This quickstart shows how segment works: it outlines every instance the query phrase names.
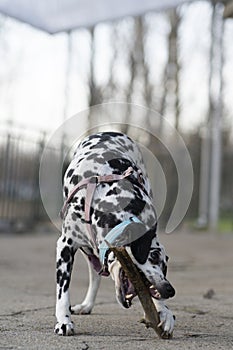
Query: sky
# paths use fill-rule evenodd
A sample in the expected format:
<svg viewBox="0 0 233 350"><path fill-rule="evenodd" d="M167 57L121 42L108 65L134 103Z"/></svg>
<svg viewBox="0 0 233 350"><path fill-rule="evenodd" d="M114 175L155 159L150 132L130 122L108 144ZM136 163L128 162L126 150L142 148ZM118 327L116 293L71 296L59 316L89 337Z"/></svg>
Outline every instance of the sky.
<svg viewBox="0 0 233 350"><path fill-rule="evenodd" d="M88 107L88 92L87 85L90 51L90 36L88 31L84 29L76 30L72 35L72 55L70 65L70 77L68 83L68 91L66 76L68 64L68 35L64 33L51 35L15 20L1 16L0 21L0 115L1 125L9 121L24 128L31 128L48 131L54 130L63 122L65 106L68 118ZM179 59L183 67L180 78L181 114L181 124L183 129L187 130L194 129L207 119L208 106L209 42L209 37L211 14L210 5L206 2L199 2L189 5L182 5L181 12L184 17L180 28ZM147 43L149 55L148 59L151 64L151 79L158 84L167 54L167 45L166 38L169 28L164 14L152 14L151 20L148 14L151 29L151 33ZM224 80L224 101L228 124L232 122L233 99L232 95L233 87L233 47L232 43L233 31L233 20L227 20L225 27L224 45L225 63L223 72ZM97 25L96 38L96 66L95 73L98 83L107 82L109 64L111 56L111 25L106 23ZM117 76L120 82L123 82L127 74L124 65L119 64L117 68ZM130 19L124 23L126 33L130 25ZM155 51L154 42L159 49ZM166 116L173 122L172 116Z"/></svg>

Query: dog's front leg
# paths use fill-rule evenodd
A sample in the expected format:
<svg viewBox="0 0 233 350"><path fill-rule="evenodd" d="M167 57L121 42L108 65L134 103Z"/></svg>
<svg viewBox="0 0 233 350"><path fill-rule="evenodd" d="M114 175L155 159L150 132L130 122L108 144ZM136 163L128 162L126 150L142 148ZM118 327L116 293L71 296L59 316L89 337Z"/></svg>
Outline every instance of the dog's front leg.
<svg viewBox="0 0 233 350"><path fill-rule="evenodd" d="M73 335L74 331L73 324L71 320L69 288L74 257L75 251L74 247L69 243L73 240L66 242L66 235L62 235L57 242L57 270L56 268L57 276L56 309L56 313L57 323L55 327L54 332L60 335Z"/></svg>
<svg viewBox="0 0 233 350"><path fill-rule="evenodd" d="M172 335L175 323L175 317L169 308L166 306L164 301L163 300L153 299L155 305L158 313L159 314L160 322L159 327L161 327L166 334L171 335Z"/></svg>

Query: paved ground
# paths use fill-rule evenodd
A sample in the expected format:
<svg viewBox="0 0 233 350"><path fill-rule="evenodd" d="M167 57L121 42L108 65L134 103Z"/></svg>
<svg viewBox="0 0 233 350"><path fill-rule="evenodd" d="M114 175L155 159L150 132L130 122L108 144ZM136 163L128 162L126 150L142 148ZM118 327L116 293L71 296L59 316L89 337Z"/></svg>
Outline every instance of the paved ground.
<svg viewBox="0 0 233 350"><path fill-rule="evenodd" d="M131 310L124 310L119 307L115 300L113 283L110 278L103 279L95 308L92 315L86 316L73 316L76 327L76 335L72 337L60 337L53 334L54 316L55 266L55 244L57 237L56 233L23 235L0 235L0 349L41 349L45 350L70 349L86 350L90 349L118 350L147 349L166 350L209 349L213 350L226 349L233 349L233 234L224 234L188 233L182 232L169 235L161 234L160 239L165 245L170 258L169 273L169 278L176 288L178 295L167 303L176 315L177 321L173 340L159 340L153 330L147 330L138 321L142 315L141 305L136 300ZM87 286L87 270L84 261L80 255L76 260L76 265L82 265L82 269L74 272L71 289L71 295L73 303L81 301ZM209 300L202 296L212 288L215 294Z"/></svg>

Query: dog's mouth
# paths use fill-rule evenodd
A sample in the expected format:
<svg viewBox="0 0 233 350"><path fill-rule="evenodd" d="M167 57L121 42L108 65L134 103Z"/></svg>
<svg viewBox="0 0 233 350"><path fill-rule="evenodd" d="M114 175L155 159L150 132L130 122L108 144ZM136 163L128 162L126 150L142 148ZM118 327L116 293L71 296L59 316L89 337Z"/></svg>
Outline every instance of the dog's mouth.
<svg viewBox="0 0 233 350"><path fill-rule="evenodd" d="M137 294L132 283L131 282L122 268L121 267L119 276L120 280L120 296L122 305L126 308L130 308L133 299ZM161 299L161 295L157 289L152 285L144 275L143 273L142 273L145 284L148 286L151 296L155 299Z"/></svg>
<svg viewBox="0 0 233 350"><path fill-rule="evenodd" d="M122 268L121 267L119 275L120 281L120 294L121 300L120 300L122 304L125 308L129 308L132 304L132 301L133 299L136 295L136 293L133 285L127 276Z"/></svg>

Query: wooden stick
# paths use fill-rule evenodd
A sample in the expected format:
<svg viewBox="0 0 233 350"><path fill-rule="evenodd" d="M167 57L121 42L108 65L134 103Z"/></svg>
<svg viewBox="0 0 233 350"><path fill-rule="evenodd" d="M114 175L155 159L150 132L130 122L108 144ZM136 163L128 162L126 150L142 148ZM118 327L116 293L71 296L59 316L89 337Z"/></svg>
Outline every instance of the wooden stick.
<svg viewBox="0 0 233 350"><path fill-rule="evenodd" d="M121 264L123 269L133 285L141 303L145 313L145 318L141 322L145 324L147 328L152 327L160 338L167 339L172 337L172 335L169 335L165 332L158 326L160 322L159 316L151 297L149 290L144 281L138 269L132 261L129 255L124 247L114 247L106 241L105 242L113 252Z"/></svg>

